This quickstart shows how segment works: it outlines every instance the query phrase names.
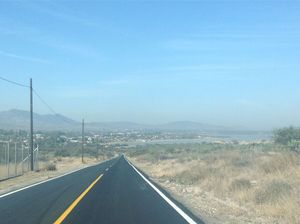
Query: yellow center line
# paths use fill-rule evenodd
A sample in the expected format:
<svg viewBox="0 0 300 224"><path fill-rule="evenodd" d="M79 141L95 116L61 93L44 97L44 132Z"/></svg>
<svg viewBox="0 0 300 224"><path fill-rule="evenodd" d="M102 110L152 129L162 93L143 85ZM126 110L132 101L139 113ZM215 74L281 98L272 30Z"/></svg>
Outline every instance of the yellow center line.
<svg viewBox="0 0 300 224"><path fill-rule="evenodd" d="M99 181L103 174L101 174L85 191L81 193L81 195L67 208L64 212L54 223L55 224L61 224L72 211L77 205L91 189L95 184Z"/></svg>

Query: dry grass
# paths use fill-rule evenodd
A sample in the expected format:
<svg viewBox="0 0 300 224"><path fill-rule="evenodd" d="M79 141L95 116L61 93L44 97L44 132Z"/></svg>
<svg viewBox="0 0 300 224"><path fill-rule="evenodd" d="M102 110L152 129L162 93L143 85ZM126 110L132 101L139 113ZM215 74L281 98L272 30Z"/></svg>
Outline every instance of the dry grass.
<svg viewBox="0 0 300 224"><path fill-rule="evenodd" d="M134 152L130 154L131 157L136 164L181 200L188 204L193 211L205 217L209 223L300 223L300 155L294 152L278 150L274 144L273 148L269 145L260 145L253 147L234 145L209 145L203 144L192 148L189 146L183 146L178 149L172 151L166 150L163 145L160 151L159 148L143 150L136 154ZM163 160L156 158L164 158Z"/></svg>
<svg viewBox="0 0 300 224"><path fill-rule="evenodd" d="M97 163L108 158L101 158L101 161L91 157L85 157L85 163L81 163L81 157L59 157L57 158L53 158L47 161L41 161L39 164L39 168L38 172L34 171L35 172L28 172L21 176L0 182L0 194L32 184L38 182L72 171L81 168L83 168ZM2 169L6 172L6 166Z"/></svg>

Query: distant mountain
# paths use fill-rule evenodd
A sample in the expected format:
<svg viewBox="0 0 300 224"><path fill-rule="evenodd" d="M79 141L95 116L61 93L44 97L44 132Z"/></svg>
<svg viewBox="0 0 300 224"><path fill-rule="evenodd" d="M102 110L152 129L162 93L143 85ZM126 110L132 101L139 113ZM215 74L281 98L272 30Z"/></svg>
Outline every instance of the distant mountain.
<svg viewBox="0 0 300 224"><path fill-rule="evenodd" d="M77 127L79 128L80 127L80 123L59 114L52 115L46 114L47 115L42 115L35 113L33 114L34 126L36 130L61 130L59 129L67 130L72 130ZM0 112L0 129L16 129L27 130L29 129L30 119L30 113L27 111L12 109L12 110Z"/></svg>
<svg viewBox="0 0 300 224"><path fill-rule="evenodd" d="M175 122L172 122L160 125L146 125L130 122L98 122L86 123L85 126L86 130L93 131L113 131L136 130L144 130L187 131L198 131L202 132L211 133L227 131L234 131L237 129L220 126L205 124L196 122L186 121L179 121ZM62 115L58 114L52 115L48 114L44 115L34 113L34 130L46 130L79 131L81 130L81 123L73 120ZM0 112L0 129L14 129L29 130L30 119L30 115L28 111L18 110L14 109L12 110Z"/></svg>

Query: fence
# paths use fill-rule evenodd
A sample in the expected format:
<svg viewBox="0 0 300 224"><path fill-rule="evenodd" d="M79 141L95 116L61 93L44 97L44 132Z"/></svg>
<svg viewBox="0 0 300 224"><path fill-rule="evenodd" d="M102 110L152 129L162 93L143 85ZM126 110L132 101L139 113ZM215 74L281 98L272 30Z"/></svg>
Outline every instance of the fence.
<svg viewBox="0 0 300 224"><path fill-rule="evenodd" d="M26 172L30 171L30 167L31 155L29 149L29 147L24 145L23 143L6 141L0 141L0 181L22 175ZM38 145L34 150L33 157L35 171L39 169L38 155L39 151Z"/></svg>

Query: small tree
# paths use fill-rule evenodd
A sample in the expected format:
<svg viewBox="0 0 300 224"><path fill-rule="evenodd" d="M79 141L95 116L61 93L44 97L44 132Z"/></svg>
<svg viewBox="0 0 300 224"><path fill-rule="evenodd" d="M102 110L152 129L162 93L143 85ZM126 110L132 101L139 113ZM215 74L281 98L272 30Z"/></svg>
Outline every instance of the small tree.
<svg viewBox="0 0 300 224"><path fill-rule="evenodd" d="M289 127L288 128L284 128L274 131L274 139L275 143L284 144L282 145L287 145L293 140L300 140L300 130L299 128Z"/></svg>
<svg viewBox="0 0 300 224"><path fill-rule="evenodd" d="M299 152L300 150L300 140L292 140L288 143L288 147L293 151Z"/></svg>
<svg viewBox="0 0 300 224"><path fill-rule="evenodd" d="M290 150L298 152L300 151L300 128L288 127L289 128L284 128L274 131L274 139L275 143L281 144L287 146Z"/></svg>

